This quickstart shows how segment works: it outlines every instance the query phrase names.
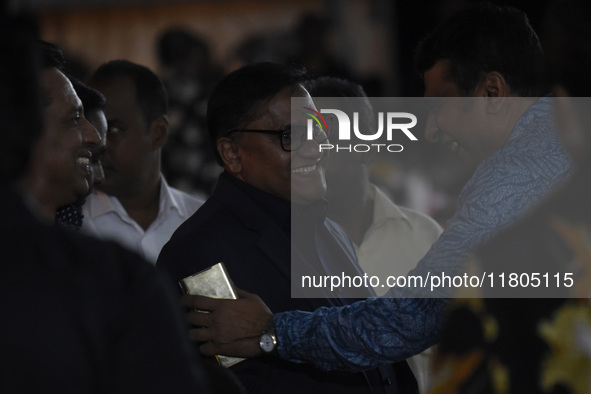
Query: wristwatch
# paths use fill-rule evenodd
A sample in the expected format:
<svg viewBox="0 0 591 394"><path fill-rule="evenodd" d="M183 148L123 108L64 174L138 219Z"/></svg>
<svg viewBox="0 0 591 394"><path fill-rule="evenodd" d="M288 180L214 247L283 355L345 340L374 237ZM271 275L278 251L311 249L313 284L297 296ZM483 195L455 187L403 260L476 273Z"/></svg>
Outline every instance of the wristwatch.
<svg viewBox="0 0 591 394"><path fill-rule="evenodd" d="M264 354L269 354L275 351L277 344L277 340L275 334L275 330L274 321L272 316L267 323L260 337L259 341L259 345L261 349Z"/></svg>
<svg viewBox="0 0 591 394"><path fill-rule="evenodd" d="M270 332L263 332L261 336L259 341L259 345L261 349L264 353L271 353L275 350L277 343L276 337L274 333L272 331Z"/></svg>

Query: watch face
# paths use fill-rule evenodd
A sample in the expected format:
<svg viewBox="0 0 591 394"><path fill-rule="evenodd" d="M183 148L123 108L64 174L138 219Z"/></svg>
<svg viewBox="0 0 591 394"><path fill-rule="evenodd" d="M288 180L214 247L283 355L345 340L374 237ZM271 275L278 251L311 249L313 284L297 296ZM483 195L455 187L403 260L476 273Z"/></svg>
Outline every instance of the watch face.
<svg viewBox="0 0 591 394"><path fill-rule="evenodd" d="M276 341L274 337L270 334L266 333L262 335L260 339L260 343L259 343L261 348L264 352L269 353L273 351L275 347L276 343Z"/></svg>

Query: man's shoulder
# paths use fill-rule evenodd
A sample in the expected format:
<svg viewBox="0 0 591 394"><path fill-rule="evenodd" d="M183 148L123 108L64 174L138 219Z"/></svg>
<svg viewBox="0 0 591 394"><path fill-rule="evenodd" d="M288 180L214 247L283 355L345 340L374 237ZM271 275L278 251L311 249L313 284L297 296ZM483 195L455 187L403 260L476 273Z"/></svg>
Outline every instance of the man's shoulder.
<svg viewBox="0 0 591 394"><path fill-rule="evenodd" d="M515 127L505 146L485 160L483 167L495 165L510 165L517 171L526 169L529 173L536 171L540 173L547 172L549 167L556 168L560 171L566 171L570 166L569 157L560 141L550 107L549 98L539 98L525 113Z"/></svg>
<svg viewBox="0 0 591 394"><path fill-rule="evenodd" d="M214 239L220 236L220 233L227 233L229 228L235 228L238 224L239 220L230 210L213 197L210 197L183 223L178 228L172 236L169 243L192 244L201 244L201 242L196 242L196 237L200 240L207 239Z"/></svg>
<svg viewBox="0 0 591 394"><path fill-rule="evenodd" d="M375 191L374 198L374 223L376 223L377 216L382 216L386 219L407 221L410 226L418 232L427 234L430 233L434 234L434 239L437 239L442 230L441 226L431 217L414 209L402 206L395 203L378 187L373 185Z"/></svg>
<svg viewBox="0 0 591 394"><path fill-rule="evenodd" d="M31 349L37 349L43 360L51 362L46 367L52 377L78 370L81 380L72 386L79 388L65 391L80 391L89 390L98 383L103 387L117 387L118 382L127 382L166 367L183 369L184 359L175 364L174 357L157 365L139 361L131 369L120 355L142 348L149 349L155 337L163 339L168 351L177 357L185 343L174 343L182 326L173 320L174 304L168 295L169 290L150 264L144 261L137 255L114 243L99 240L55 226L40 223L18 205L11 207L18 215L0 223L0 229L11 228L11 232L4 232L3 241L14 249L0 248L0 262L9 256L14 264L1 264L0 289L3 311L12 317L7 327L15 344L24 344ZM85 373L95 371L97 366L108 365L110 369L107 374ZM27 371L22 364L14 366L17 375L26 376ZM46 343L52 343L51 349L63 349L65 345L68 352L46 351ZM38 310L42 313L22 314L23 310ZM43 308L39 309L39 294L43 294ZM156 378L149 381L158 384L165 380ZM97 346L101 349L101 355L91 350ZM149 309L140 306L149 304ZM180 385L186 381L179 379Z"/></svg>
<svg viewBox="0 0 591 394"><path fill-rule="evenodd" d="M255 245L247 235L248 231L236 215L219 201L214 198L210 197L192 216L179 226L170 239L164 246L158 258L156 268L164 272L175 281L206 268L222 260L230 267L234 261L242 263L252 257L248 255L244 255L241 251L245 244Z"/></svg>
<svg viewBox="0 0 591 394"><path fill-rule="evenodd" d="M39 270L35 270L36 274L43 275L43 272L53 275L57 274L61 278L70 278L74 281L91 286L107 286L113 294L122 291L131 286L136 286L140 282L139 278L148 278L154 269L138 255L114 242L100 240L90 236L53 226L38 225L30 228L31 235L35 232L35 236L28 240L29 248L25 251L21 249L21 258L30 264L39 266Z"/></svg>
<svg viewBox="0 0 591 394"><path fill-rule="evenodd" d="M472 176L463 189L462 194L467 194L468 191L475 191L480 195L489 193L493 195L514 192L520 193L525 190L532 192L539 190L544 194L558 182L565 178L571 169L571 161L555 135L551 134L526 133L512 141L503 148L486 159L477 168Z"/></svg>
<svg viewBox="0 0 591 394"><path fill-rule="evenodd" d="M201 207L204 203L205 199L199 196L192 195L188 193L172 187L168 186L168 190L173 201L181 210L185 211L187 215L191 215Z"/></svg>
<svg viewBox="0 0 591 394"><path fill-rule="evenodd" d="M415 228L422 233L429 234L427 233L433 234L435 240L440 235L443 230L441 226L431 217L423 213L413 209L401 206L397 206L400 210L405 216L411 224L411 227Z"/></svg>
<svg viewBox="0 0 591 394"><path fill-rule="evenodd" d="M80 256L80 258L89 264L97 264L106 269L125 271L141 271L148 272L152 269L151 265L136 253L122 246L118 242L98 239L92 236L81 233L75 233L67 230L62 232L60 236L63 242L63 246L72 248L75 245L76 252L74 256Z"/></svg>

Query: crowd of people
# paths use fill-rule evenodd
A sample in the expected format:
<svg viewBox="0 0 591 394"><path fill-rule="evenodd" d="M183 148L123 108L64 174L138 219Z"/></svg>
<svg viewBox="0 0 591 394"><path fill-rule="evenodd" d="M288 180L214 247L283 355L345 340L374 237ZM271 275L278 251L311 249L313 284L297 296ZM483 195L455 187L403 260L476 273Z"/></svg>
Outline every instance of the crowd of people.
<svg viewBox="0 0 591 394"><path fill-rule="evenodd" d="M321 148L339 137L337 121L325 122L317 97L340 98L340 115L359 120L350 142L362 142L376 127L374 109L361 84L329 74L311 76L301 66L267 62L247 64L224 76L205 61L208 49L181 31L170 31L159 44L168 69L167 83L147 67L125 60L108 60L83 82L66 72L62 50L29 34L9 19L1 23L0 96L6 139L1 153L0 181L3 217L0 280L0 392L11 392L390 393L591 393L591 246L591 215L586 198L591 192L585 181L591 140L588 135L591 52L591 6L584 0L553 0L548 8L543 43L521 10L487 4L469 5L426 34L416 51L416 70L423 80L426 108L424 138L455 154L469 177L458 198L456 209L443 228L433 218L399 205L371 179L373 152L328 151ZM294 287L300 277L374 277L383 279L394 274L426 281L447 276L489 278L488 285L419 287L370 285L352 292L327 286ZM179 281L223 261L239 298L231 300L179 293ZM208 171L203 200L170 186L163 172L163 160L194 171L214 159L220 170ZM165 149L173 125L181 118L203 132L178 154ZM207 107L200 117L169 117L170 105ZM218 81L189 96L182 82L197 77L193 68L199 68L199 80ZM230 367L221 366L219 355L245 358ZM209 147L209 159L190 159L193 150Z"/></svg>

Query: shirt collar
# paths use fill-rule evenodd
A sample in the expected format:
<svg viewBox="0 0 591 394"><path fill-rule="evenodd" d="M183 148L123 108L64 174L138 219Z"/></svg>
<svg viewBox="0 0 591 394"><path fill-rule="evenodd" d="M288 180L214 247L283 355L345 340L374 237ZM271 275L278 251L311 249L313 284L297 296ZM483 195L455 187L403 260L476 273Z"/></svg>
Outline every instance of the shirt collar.
<svg viewBox="0 0 591 394"><path fill-rule="evenodd" d="M111 212L118 213L125 210L117 198L95 190L93 193L93 198L89 198L87 202L89 204L89 216L93 219ZM161 182L159 200L159 211L158 215L171 209L175 209L181 215L187 216L187 209L172 192L172 190L168 185L164 177L160 175Z"/></svg>
<svg viewBox="0 0 591 394"><path fill-rule="evenodd" d="M395 204L378 188L372 184L370 190L374 204L373 221L373 226L376 227L381 225L389 220L405 220L412 227L412 223L400 208Z"/></svg>
<svg viewBox="0 0 591 394"><path fill-rule="evenodd" d="M159 201L159 216L161 212L165 212L171 209L175 209L181 217L185 217L189 216L186 205L182 203L182 200L178 198L178 194L174 195L172 188L170 188L165 179L161 174L160 200Z"/></svg>

